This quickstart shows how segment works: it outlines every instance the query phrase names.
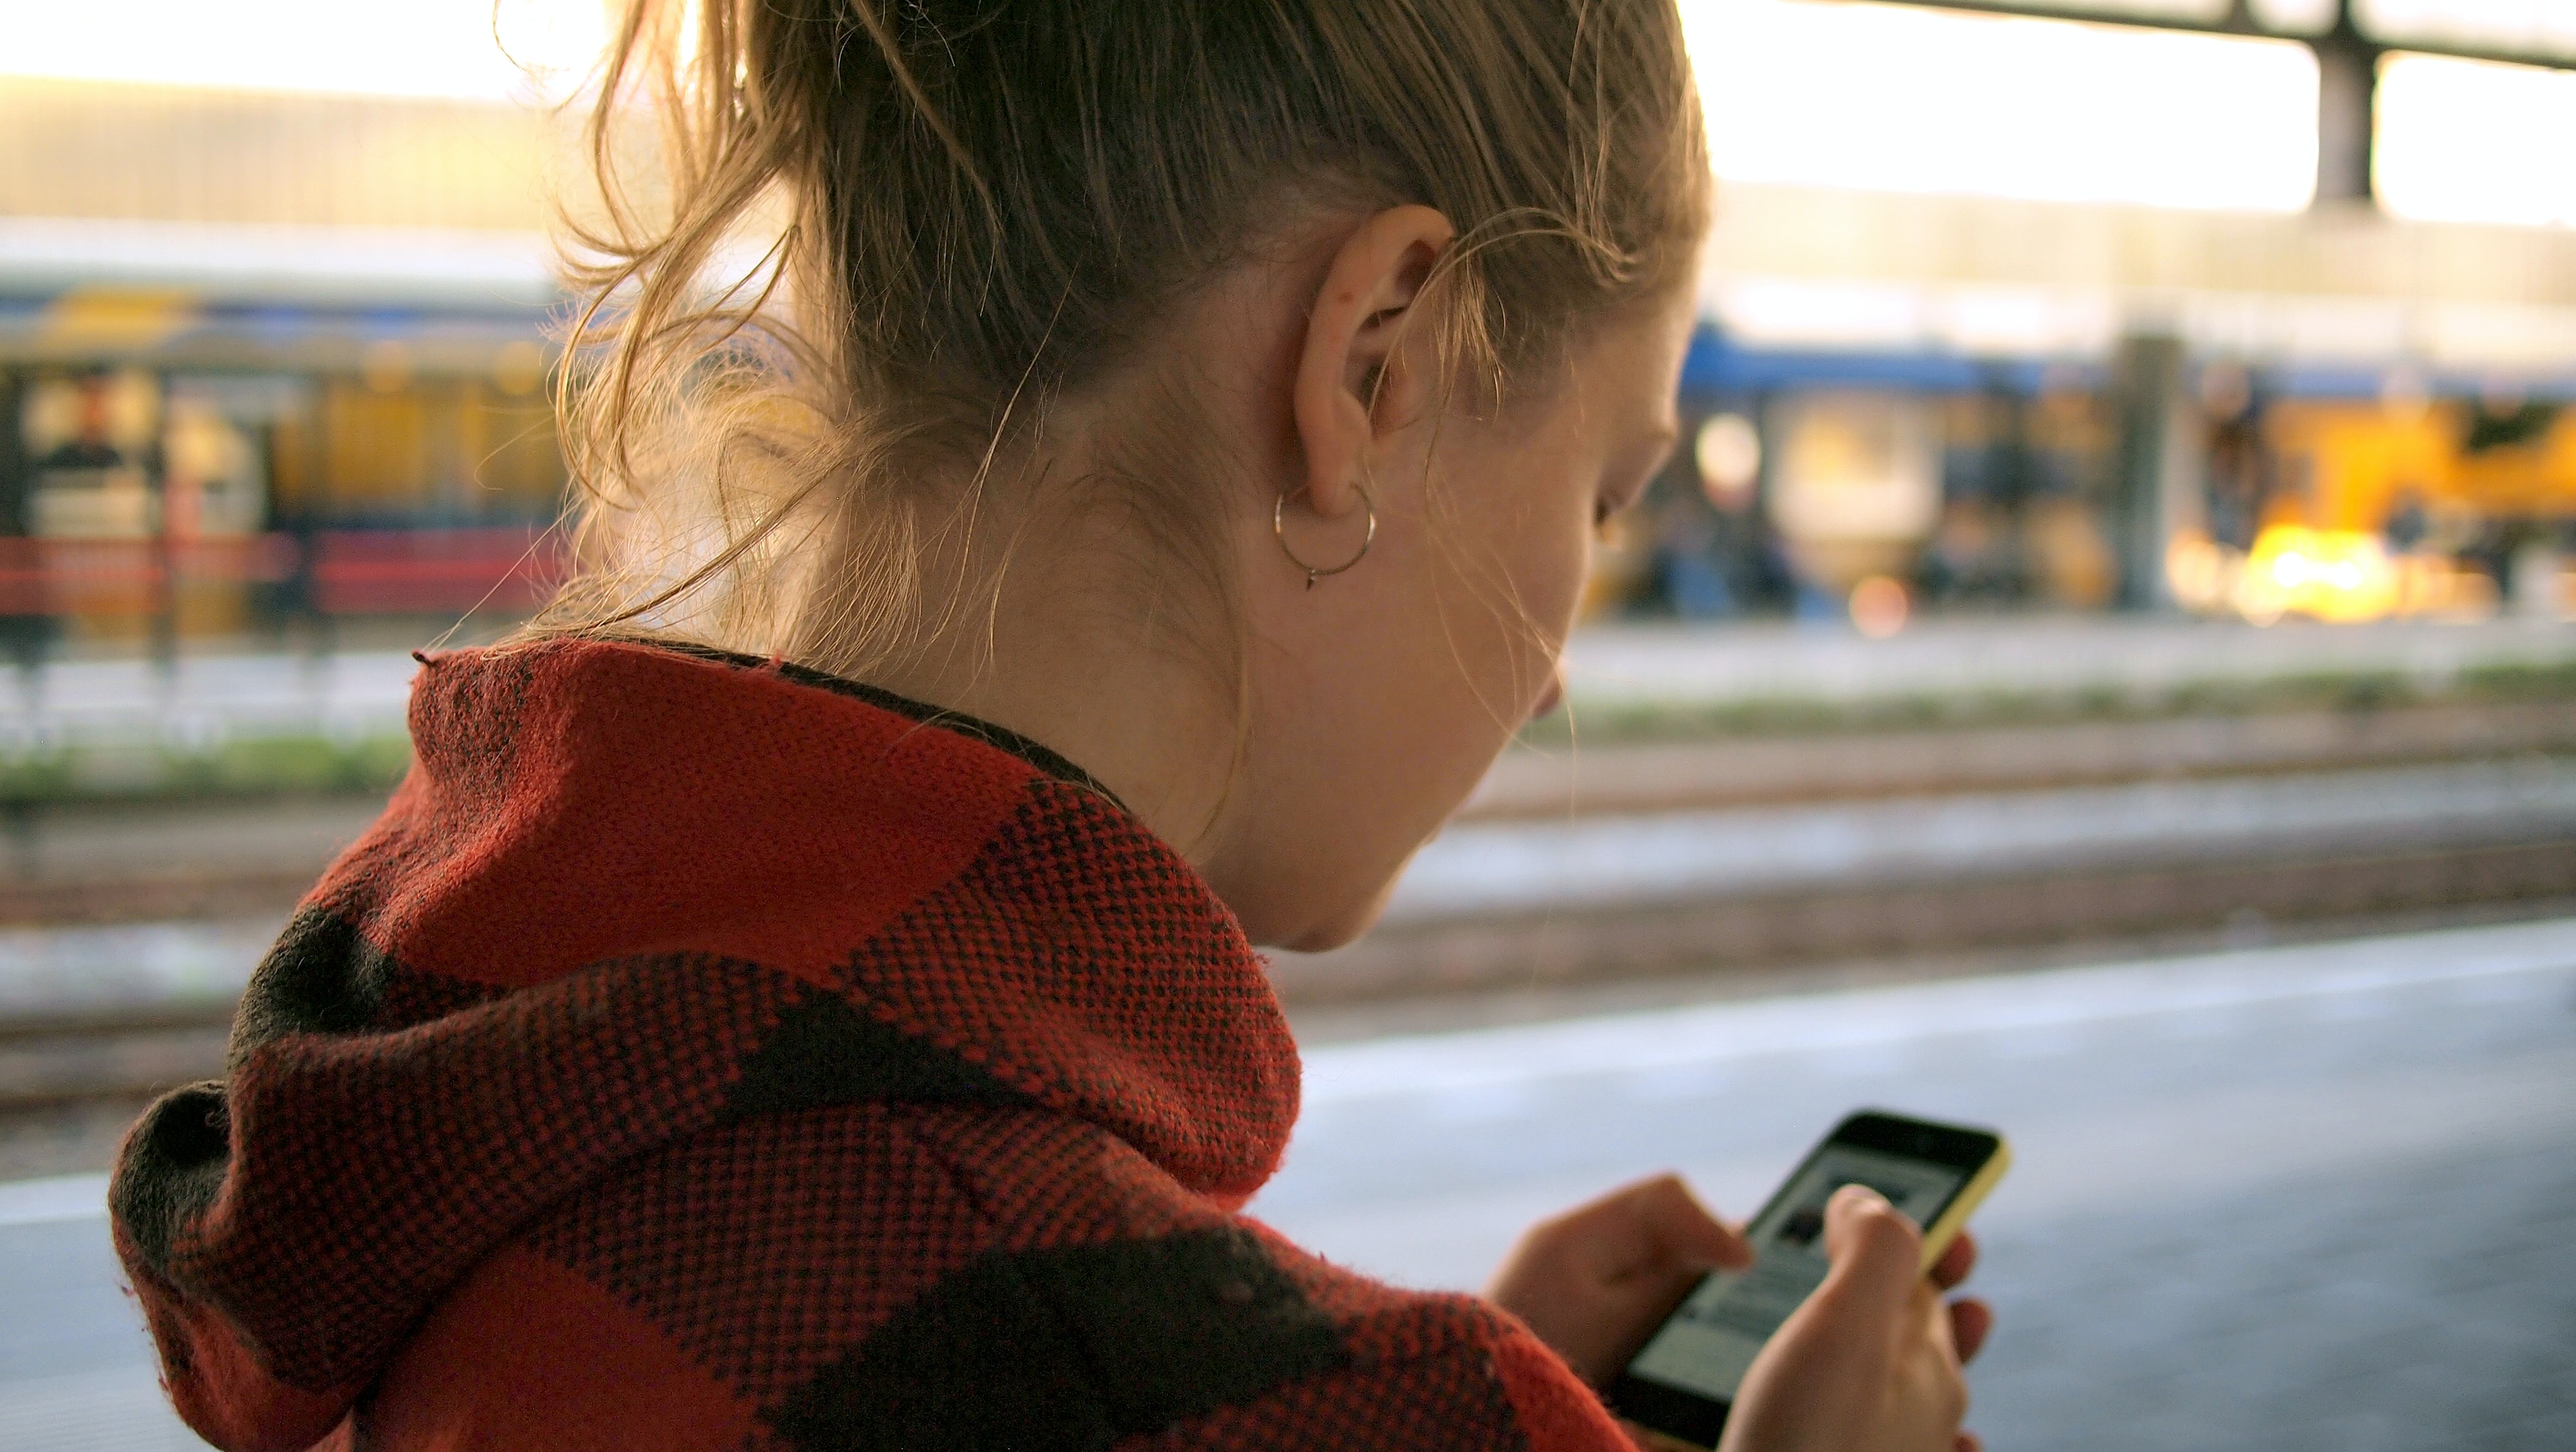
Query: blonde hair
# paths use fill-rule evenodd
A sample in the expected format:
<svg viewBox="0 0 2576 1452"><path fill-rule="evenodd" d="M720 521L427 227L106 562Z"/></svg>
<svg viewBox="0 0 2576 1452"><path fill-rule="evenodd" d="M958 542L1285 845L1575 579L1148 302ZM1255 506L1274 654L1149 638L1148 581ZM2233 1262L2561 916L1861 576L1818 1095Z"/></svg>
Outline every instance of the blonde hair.
<svg viewBox="0 0 2576 1452"><path fill-rule="evenodd" d="M1586 320L1655 291L1704 231L1708 170L1674 0L633 0L608 59L590 134L601 219L570 229L572 268L587 304L571 334L557 396L573 479L574 577L533 628L540 634L641 628L857 675L927 648L959 618L960 601L925 598L926 559L972 530L984 487L1051 402L1125 364L1192 290L1252 253L1301 207L1428 204L1459 230L1433 273L1445 303L1436 347L1447 377L1497 400ZM1189 441L1187 388L1172 386L1164 416L1128 427L1113 493L1162 564L1230 601L1206 461Z"/></svg>

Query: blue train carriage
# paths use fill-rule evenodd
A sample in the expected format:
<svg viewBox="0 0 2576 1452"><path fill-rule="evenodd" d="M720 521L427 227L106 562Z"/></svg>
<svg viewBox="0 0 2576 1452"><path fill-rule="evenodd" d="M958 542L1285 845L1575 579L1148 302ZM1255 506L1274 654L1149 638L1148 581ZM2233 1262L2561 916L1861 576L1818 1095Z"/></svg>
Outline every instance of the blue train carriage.
<svg viewBox="0 0 2576 1452"><path fill-rule="evenodd" d="M1642 505L1605 540L1592 613L1701 620L1765 615L1844 620L1868 634L1891 634L1920 611L2171 609L2267 622L2290 614L2345 622L2395 616L2576 615L2576 415L2576 372L2393 359L2322 362L2236 356L2180 338L2096 338L2079 347L1968 350L1895 334L1830 343L1747 336L1712 317L1694 340L1681 383L1689 438Z"/></svg>
<svg viewBox="0 0 2576 1452"><path fill-rule="evenodd" d="M1681 383L1687 440L1637 511L1606 542L1592 606L1599 613L1706 619L1785 614L1851 620L1870 633L1890 633L1926 601L1944 608L2104 608L2117 597L2118 573L2107 515L2115 439L2102 361L2078 355L1973 356L1875 340L1830 347L1747 340L1711 319L1694 338Z"/></svg>

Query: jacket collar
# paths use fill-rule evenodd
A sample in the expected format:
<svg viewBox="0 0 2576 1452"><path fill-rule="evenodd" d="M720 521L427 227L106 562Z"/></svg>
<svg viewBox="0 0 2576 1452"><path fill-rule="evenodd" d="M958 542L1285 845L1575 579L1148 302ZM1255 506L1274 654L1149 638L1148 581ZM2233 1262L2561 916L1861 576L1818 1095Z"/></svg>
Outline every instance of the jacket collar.
<svg viewBox="0 0 2576 1452"><path fill-rule="evenodd" d="M638 953L710 955L765 965L839 991L922 1039L1009 1075L1051 1107L1111 1126L1199 1191L1247 1196L1275 1167L1297 1107L1295 1052L1260 959L1202 877L1078 767L1040 744L999 727L795 666L625 642L566 640L436 656L420 674L411 714L417 765L389 812L409 859L389 892L353 894L380 880L363 842L314 894L346 902L360 934L410 974L455 983L523 986ZM912 939L925 930L968 935L930 948Z"/></svg>

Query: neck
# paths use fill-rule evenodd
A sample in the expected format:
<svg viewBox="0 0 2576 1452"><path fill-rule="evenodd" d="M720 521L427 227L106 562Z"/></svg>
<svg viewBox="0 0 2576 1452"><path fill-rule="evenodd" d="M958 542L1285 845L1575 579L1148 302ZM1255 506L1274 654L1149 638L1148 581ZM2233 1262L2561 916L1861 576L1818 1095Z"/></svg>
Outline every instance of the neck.
<svg viewBox="0 0 2576 1452"><path fill-rule="evenodd" d="M1251 662L1228 601L1248 560L1273 563L1269 500L1293 467L1294 446L1262 403L1285 396L1315 279L1293 269L1248 269L1201 300L1169 349L1079 393L1048 398L1020 450L993 461L986 493L948 564L925 563L923 618L939 635L930 648L865 672L874 685L975 715L1042 743L1091 773L1241 912L1240 879L1254 875L1243 764Z"/></svg>
<svg viewBox="0 0 2576 1452"><path fill-rule="evenodd" d="M1186 624L1206 619L1196 594L1208 587L1136 559L1133 521L1120 509L1058 496L1003 519L988 511L985 542L966 553L983 564L940 571L925 580L924 619L941 627L928 648L867 670L869 683L928 704L954 709L1025 735L1076 763L1116 795L1147 827L1204 872L1223 854L1222 811L1235 767L1239 729L1233 664L1217 641L1183 638ZM1022 477L1081 478L1063 459Z"/></svg>

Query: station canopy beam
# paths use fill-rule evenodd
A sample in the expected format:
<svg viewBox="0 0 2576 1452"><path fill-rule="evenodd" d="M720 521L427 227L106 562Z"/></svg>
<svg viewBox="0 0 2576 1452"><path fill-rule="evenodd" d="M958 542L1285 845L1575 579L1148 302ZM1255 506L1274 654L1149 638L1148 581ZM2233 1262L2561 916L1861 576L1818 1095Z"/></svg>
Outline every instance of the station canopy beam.
<svg viewBox="0 0 2576 1452"><path fill-rule="evenodd" d="M1878 0L1918 8L2062 20L2142 29L2294 40L2315 52L2320 74L2317 207L2325 208L2376 203L2373 160L2377 91L2382 57L2393 51L2561 70L2576 70L2576 54L2519 52L2427 37L2373 34L2355 14L2361 0L2332 0L2330 23L2301 25L2264 17L2282 8L2252 0L2231 0L2223 14L2207 20L2135 11L2110 0L2089 4L2010 0Z"/></svg>

